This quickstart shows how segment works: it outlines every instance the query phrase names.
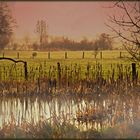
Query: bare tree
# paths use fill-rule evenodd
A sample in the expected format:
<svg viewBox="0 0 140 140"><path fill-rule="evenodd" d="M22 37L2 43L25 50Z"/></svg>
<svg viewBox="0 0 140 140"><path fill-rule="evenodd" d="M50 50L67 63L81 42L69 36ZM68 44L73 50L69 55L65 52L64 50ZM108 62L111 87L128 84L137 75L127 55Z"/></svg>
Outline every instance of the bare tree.
<svg viewBox="0 0 140 140"><path fill-rule="evenodd" d="M6 2L2 2L1 0L0 5L0 49L4 49L10 42L10 40L13 34L13 27L17 26L16 25L15 19L13 18L11 12L7 3Z"/></svg>
<svg viewBox="0 0 140 140"><path fill-rule="evenodd" d="M97 47L95 47L93 53L95 59L96 59L98 54L99 54L99 48Z"/></svg>
<svg viewBox="0 0 140 140"><path fill-rule="evenodd" d="M119 2L115 2L115 4L110 8L114 8L117 12L116 14L109 16L109 20L110 24L105 24L117 35L116 37L120 38L124 47L128 51L132 58L132 60L137 62L140 61L140 1L133 1L129 2L123 1L117 1Z"/></svg>
<svg viewBox="0 0 140 140"><path fill-rule="evenodd" d="M107 50L112 49L113 45L113 40L110 36L109 34L103 33L101 34L100 34L99 38L96 39L94 43L95 49L98 48L100 50Z"/></svg>
<svg viewBox="0 0 140 140"><path fill-rule="evenodd" d="M30 34L26 33L28 34L25 34L24 38L23 36L23 43L24 41L23 45L24 43L24 49L29 50L31 49L31 39Z"/></svg>
<svg viewBox="0 0 140 140"><path fill-rule="evenodd" d="M39 36L40 44L41 49L43 46L47 41L47 26L46 21L42 20L38 20L36 26L36 32Z"/></svg>

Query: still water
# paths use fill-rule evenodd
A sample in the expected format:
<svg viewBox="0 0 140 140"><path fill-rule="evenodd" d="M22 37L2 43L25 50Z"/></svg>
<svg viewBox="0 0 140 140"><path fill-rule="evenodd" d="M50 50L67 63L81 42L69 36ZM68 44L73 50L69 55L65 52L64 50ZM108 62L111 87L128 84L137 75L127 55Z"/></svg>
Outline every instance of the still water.
<svg viewBox="0 0 140 140"><path fill-rule="evenodd" d="M109 126L115 125L124 121L126 121L129 123L133 123L136 119L140 119L140 100L139 96L119 96L121 95L93 96L93 95L81 97L72 95L58 95L60 96L51 97L53 96L25 97L20 98L16 97L1 97L0 100L0 127L3 127L3 124L7 124L12 121L15 121L16 124L19 125L24 121L34 124L38 123L40 119L52 121L50 120L55 116L59 121L63 121L65 120L70 122L74 124L79 128L83 130L91 128L98 129L103 128ZM99 112L98 114L100 114L100 118L98 120L96 115L94 113L90 120L86 121L86 120L81 121L82 119L78 121L77 119L77 115L80 111L81 112L85 115L88 110L92 110L93 109Z"/></svg>

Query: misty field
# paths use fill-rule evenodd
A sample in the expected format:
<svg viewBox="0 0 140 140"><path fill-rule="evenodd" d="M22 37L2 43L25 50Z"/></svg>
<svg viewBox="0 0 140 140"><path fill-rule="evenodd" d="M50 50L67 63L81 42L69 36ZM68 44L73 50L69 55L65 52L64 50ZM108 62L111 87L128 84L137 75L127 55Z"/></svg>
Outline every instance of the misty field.
<svg viewBox="0 0 140 140"><path fill-rule="evenodd" d="M94 56L94 52L89 51L85 51L83 56L83 51L71 52L50 52L49 57L47 52L17 51L19 52L11 51L0 52L1 57L13 58L15 60L23 60L27 62L27 78L25 78L25 69L23 63L16 63L2 59L0 65L0 97L1 95L0 104L0 137L3 138L140 138L139 132L140 130L139 124L140 116L139 118L140 107L139 100L140 102L139 93L140 89L139 84L139 67L136 63L136 69L135 73L132 73L132 63L127 52L116 50L111 51L102 51L102 55L99 51L96 60ZM36 53L34 57L32 53Z"/></svg>

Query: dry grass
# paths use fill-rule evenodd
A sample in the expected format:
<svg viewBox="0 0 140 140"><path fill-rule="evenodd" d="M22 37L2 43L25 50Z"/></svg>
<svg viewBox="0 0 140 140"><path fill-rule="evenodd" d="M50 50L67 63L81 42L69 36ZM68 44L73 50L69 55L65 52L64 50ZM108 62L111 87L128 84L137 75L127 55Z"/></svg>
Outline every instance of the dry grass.
<svg viewBox="0 0 140 140"><path fill-rule="evenodd" d="M134 124L126 123L124 122L113 127L109 127L102 130L103 131L98 131L94 129L90 129L85 131L81 131L75 126L71 124L66 122L60 123L58 120L52 123L51 125L49 122L40 120L37 124L31 124L25 121L19 126L16 125L14 121L10 121L12 122L7 125L4 125L2 129L0 129L0 138L58 138L72 138L76 139L90 138L101 138L99 139L106 138L140 138L140 129L139 120L135 121Z"/></svg>

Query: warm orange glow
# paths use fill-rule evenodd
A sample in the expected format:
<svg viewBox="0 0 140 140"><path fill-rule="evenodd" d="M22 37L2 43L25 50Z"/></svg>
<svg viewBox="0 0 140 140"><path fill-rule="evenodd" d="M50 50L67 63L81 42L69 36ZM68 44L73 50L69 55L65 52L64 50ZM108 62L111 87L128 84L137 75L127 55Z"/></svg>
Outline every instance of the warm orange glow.
<svg viewBox="0 0 140 140"><path fill-rule="evenodd" d="M41 2L37 1L39 2L11 2L13 7L13 14L15 17L17 21L18 27L16 30L16 34L19 38L20 37L24 36L25 34L29 34L33 36L35 35L34 32L36 23L38 19L45 19L47 22L49 27L48 32L50 35L65 36L75 39L78 39L85 36L91 39L96 37L95 36L97 35L104 32L109 32L109 30L105 25L104 23L107 22L107 14L109 13L109 9L105 8L103 8L103 6L107 6L111 4L113 2L48 2Z"/></svg>

